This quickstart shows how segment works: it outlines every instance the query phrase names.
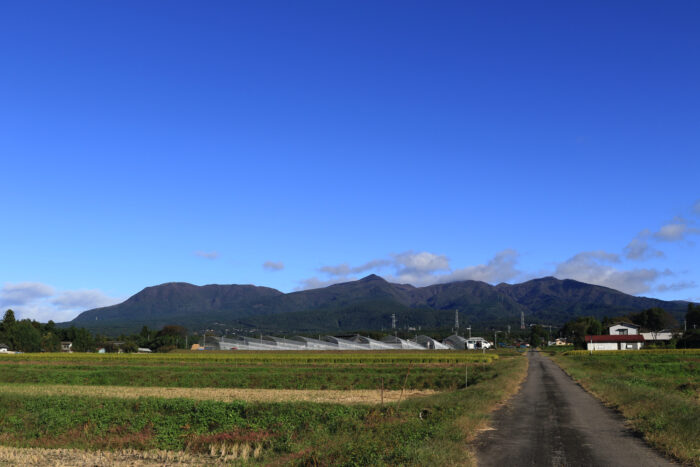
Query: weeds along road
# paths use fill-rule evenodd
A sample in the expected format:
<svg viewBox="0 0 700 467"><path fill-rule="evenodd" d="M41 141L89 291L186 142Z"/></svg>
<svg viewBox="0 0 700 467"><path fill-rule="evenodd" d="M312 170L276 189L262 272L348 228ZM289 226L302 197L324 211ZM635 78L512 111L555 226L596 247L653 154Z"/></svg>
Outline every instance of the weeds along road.
<svg viewBox="0 0 700 467"><path fill-rule="evenodd" d="M537 352L530 352L528 375L519 393L494 414L491 430L483 432L476 440L478 466L637 466L663 466L672 464L654 451L624 426L624 419L581 388L550 359Z"/></svg>

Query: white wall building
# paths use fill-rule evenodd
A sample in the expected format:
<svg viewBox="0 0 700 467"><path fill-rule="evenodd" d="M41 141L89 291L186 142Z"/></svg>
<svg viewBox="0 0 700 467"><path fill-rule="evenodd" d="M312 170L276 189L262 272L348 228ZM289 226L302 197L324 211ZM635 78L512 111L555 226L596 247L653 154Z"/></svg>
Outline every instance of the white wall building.
<svg viewBox="0 0 700 467"><path fill-rule="evenodd" d="M661 330L657 332L646 332L640 333L645 339L647 341L670 341L673 337L673 331L669 330Z"/></svg>
<svg viewBox="0 0 700 467"><path fill-rule="evenodd" d="M617 323L609 328L609 335L639 335L640 326L634 324L628 323Z"/></svg>
<svg viewBox="0 0 700 467"><path fill-rule="evenodd" d="M599 351L612 350L640 350L644 345L644 337L641 335L635 334L637 335L597 335L593 336L589 335L585 336L585 340L587 345L587 350Z"/></svg>

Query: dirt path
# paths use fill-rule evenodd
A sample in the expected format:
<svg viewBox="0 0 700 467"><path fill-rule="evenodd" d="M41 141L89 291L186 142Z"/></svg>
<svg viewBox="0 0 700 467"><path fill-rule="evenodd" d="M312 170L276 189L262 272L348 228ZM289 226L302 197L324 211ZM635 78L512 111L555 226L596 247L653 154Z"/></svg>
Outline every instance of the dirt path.
<svg viewBox="0 0 700 467"><path fill-rule="evenodd" d="M493 428L481 434L476 441L478 466L633 466L637 467L673 465L648 447L625 426L623 418L603 405L579 386L552 361L536 352L531 352L527 378L521 390L509 403L494 414Z"/></svg>
<svg viewBox="0 0 700 467"><path fill-rule="evenodd" d="M9 384L0 384L0 392L28 395L68 395L115 398L132 398L147 397L170 398L182 398L202 400L213 400L229 402L238 400L260 402L304 402L350 404L379 404L382 400L382 395L379 390L305 390L283 389L215 388L181 388L147 387L96 386L56 385ZM406 390L402 395L400 390L385 390L383 394L384 403L396 402L401 398L405 399L435 394L433 390Z"/></svg>

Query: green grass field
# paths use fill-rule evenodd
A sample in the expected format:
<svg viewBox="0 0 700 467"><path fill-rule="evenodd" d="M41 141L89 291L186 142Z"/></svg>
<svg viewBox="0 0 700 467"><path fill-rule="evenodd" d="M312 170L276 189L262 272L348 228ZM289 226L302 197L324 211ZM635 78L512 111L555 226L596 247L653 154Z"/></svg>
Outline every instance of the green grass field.
<svg viewBox="0 0 700 467"><path fill-rule="evenodd" d="M208 455L209 461L291 465L314 465L423 464L454 465L470 462L465 440L487 421L491 408L514 392L525 375L527 359L516 353L419 352L279 353L199 353L155 355L24 354L0 357L0 444L16 448L76 448L82 450L165 450L190 455ZM23 388L65 385L86 387L121 386L125 392L145 386L188 388L244 388L353 390L364 389L379 391L383 381L386 391L414 388L441 391L435 395L413 398L402 397L389 403L347 405L342 403L221 401L189 398L141 397L130 399L85 395L43 395ZM464 389L465 367L469 367L469 387Z"/></svg>
<svg viewBox="0 0 700 467"><path fill-rule="evenodd" d="M630 422L633 428L643 434L646 440L659 449L687 464L700 465L700 350L650 350L646 351L596 352L592 355L584 351L576 351L552 356L556 362L570 375L607 404L618 409Z"/></svg>
<svg viewBox="0 0 700 467"><path fill-rule="evenodd" d="M473 366L472 378L475 383L489 363L499 357L494 353L487 354L460 352L376 352L330 353L321 352L251 353L246 352L210 353L197 352L156 355L40 354L23 354L0 357L0 383L12 383L185 387L292 389L377 389L382 386L387 390L406 388L415 389L453 390L464 384L464 365ZM409 369L414 367L413 376L406 381L405 376Z"/></svg>

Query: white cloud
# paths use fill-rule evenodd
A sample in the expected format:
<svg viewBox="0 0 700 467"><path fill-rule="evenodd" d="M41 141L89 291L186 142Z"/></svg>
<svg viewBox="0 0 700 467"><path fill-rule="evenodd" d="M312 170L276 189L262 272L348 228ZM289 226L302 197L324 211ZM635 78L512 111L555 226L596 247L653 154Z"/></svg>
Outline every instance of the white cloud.
<svg viewBox="0 0 700 467"><path fill-rule="evenodd" d="M120 300L109 297L99 290L76 290L74 291L66 291L59 293L56 297L51 300L51 303L61 310L84 310L112 305L120 302Z"/></svg>
<svg viewBox="0 0 700 467"><path fill-rule="evenodd" d="M57 291L51 285L33 282L16 284L5 283L0 291L0 308L5 309L10 308L14 310L18 319L32 319L42 322L53 321L60 322L72 319L81 312L89 309L116 304L123 300L110 297L98 290L75 290Z"/></svg>
<svg viewBox="0 0 700 467"><path fill-rule="evenodd" d="M512 249L506 249L496 254L495 257L485 264L459 269L442 278L441 282L447 282L459 280L474 280L492 283L498 283L507 281L516 277L521 273L516 267L517 260L519 255L518 252Z"/></svg>
<svg viewBox="0 0 700 467"><path fill-rule="evenodd" d="M34 282L24 282L22 283L5 283L0 291L0 306L19 305L23 305L53 295L54 291L53 287L45 284Z"/></svg>
<svg viewBox="0 0 700 467"><path fill-rule="evenodd" d="M643 231L642 233L630 241L628 245L624 249L625 258L632 260L644 260L654 258L659 258L664 257L664 253L661 251L654 248L649 245L646 239L646 236Z"/></svg>
<svg viewBox="0 0 700 467"><path fill-rule="evenodd" d="M687 221L682 218L678 218L670 223L663 226L654 234L654 238L663 241L672 242L684 240L687 236L692 235L700 234L700 229L689 226Z"/></svg>
<svg viewBox="0 0 700 467"><path fill-rule="evenodd" d="M216 251L207 252L203 251L197 251L196 250L195 255L202 258L213 260L219 258L220 254Z"/></svg>
<svg viewBox="0 0 700 467"><path fill-rule="evenodd" d="M326 280L319 279L316 277L312 277L307 279L300 281L299 285L295 290L304 290L321 288L325 287L339 283L357 280L357 278L353 277L338 277Z"/></svg>
<svg viewBox="0 0 700 467"><path fill-rule="evenodd" d="M493 283L507 281L521 273L514 267L517 261L518 253L513 250L504 250L486 263L452 271L448 256L426 252L415 252L411 251L390 255L391 259L376 259L359 266L352 267L346 263L334 266L325 266L318 269L329 278L324 280L314 277L301 281L298 289L304 289L324 287L335 283L355 280L356 275L387 268L394 269L392 273L384 274L385 279L391 282L404 283L421 286L467 279L479 280Z"/></svg>
<svg viewBox="0 0 700 467"><path fill-rule="evenodd" d="M383 259L376 259L359 266L351 267L346 263L334 266L324 266L318 269L319 271L332 276L344 277L353 274L358 274L369 271L383 268L387 266L391 265L391 261Z"/></svg>
<svg viewBox="0 0 700 467"><path fill-rule="evenodd" d="M574 279L582 282L609 287L626 293L636 295L650 290L653 282L662 276L672 274L668 270L661 272L655 269L640 268L629 270L625 270L613 267L610 263L619 263L620 259L617 254L600 251L582 252L557 265L554 276L561 279Z"/></svg>
<svg viewBox="0 0 700 467"><path fill-rule="evenodd" d="M427 252L413 253L415 252L406 252L394 255L394 264L399 268L398 275L407 274L413 274L434 273L438 271L445 271L450 269L449 260L445 255L439 255Z"/></svg>
<svg viewBox="0 0 700 467"><path fill-rule="evenodd" d="M278 271L283 270L285 266L284 266L283 262L267 261L263 264L263 268L270 271Z"/></svg>
<svg viewBox="0 0 700 467"><path fill-rule="evenodd" d="M696 287L698 285L693 281L680 281L682 282L677 282L669 284L661 284L656 287L656 290L660 292L674 291L678 291Z"/></svg>

